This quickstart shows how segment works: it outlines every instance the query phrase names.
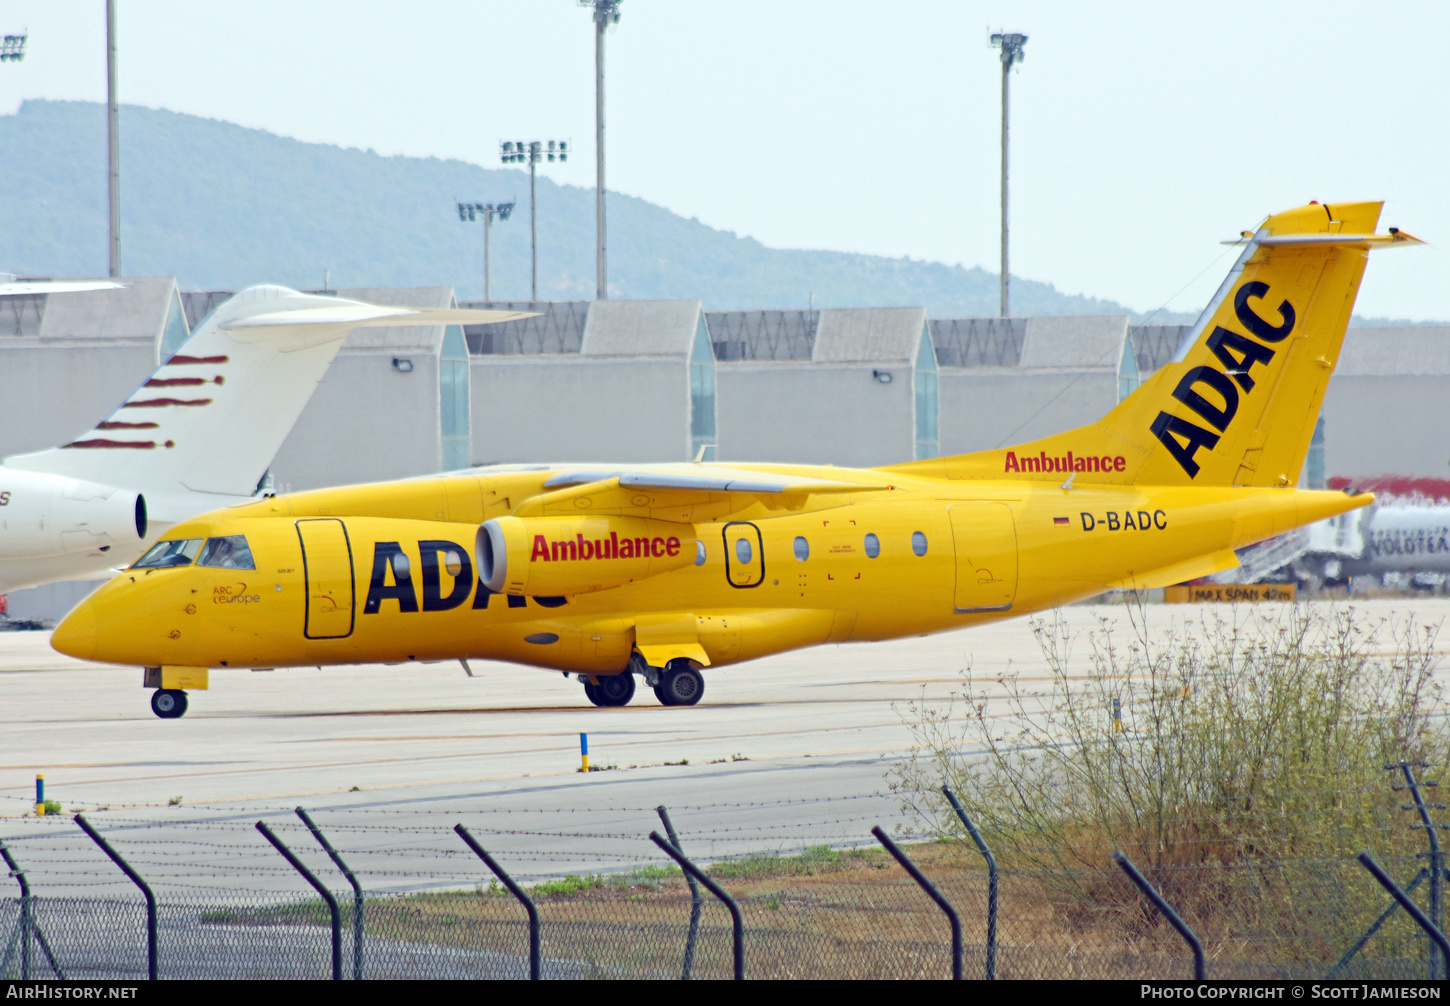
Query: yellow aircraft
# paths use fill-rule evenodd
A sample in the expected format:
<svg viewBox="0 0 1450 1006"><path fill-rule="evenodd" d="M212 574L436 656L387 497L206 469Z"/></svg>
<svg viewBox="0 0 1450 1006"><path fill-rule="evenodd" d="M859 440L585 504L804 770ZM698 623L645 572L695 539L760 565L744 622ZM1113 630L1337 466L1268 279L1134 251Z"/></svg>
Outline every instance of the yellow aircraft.
<svg viewBox="0 0 1450 1006"><path fill-rule="evenodd" d="M159 717L183 715L187 689L206 689L210 669L454 660L493 659L576 673L596 706L621 706L632 700L638 674L665 705L693 705L705 690L701 671L800 647L941 632L1072 602L1117 586L1154 587L1236 566L1235 549L1368 504L1374 497L1295 488L1371 248L1421 243L1399 230L1375 234L1381 203L1307 205L1270 217L1240 240L1244 251L1173 360L1095 424L1011 448L868 469L776 464L665 464L615 467L499 466L414 480L296 493L235 506L177 524L137 562L74 609L54 631L53 647L78 658L141 665Z"/></svg>

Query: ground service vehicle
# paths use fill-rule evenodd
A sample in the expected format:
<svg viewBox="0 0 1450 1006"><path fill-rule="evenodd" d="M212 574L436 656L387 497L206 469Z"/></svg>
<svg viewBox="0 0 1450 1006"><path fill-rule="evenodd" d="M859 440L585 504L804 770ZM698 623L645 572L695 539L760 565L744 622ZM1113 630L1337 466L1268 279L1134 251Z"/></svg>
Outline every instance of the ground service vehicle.
<svg viewBox="0 0 1450 1006"><path fill-rule="evenodd" d="M1116 586L1156 587L1231 568L1237 548L1370 503L1372 496L1295 489L1370 249L1417 242L1399 231L1375 235L1380 203L1307 205L1270 217L1242 239L1243 253L1173 360L1095 424L1010 448L867 469L777 464L492 467L416 480L298 493L220 510L177 525L144 557L77 607L54 631L53 646L76 657L142 665L158 714L179 715L186 688L206 688L210 669L498 658L579 675L589 699L601 707L628 703L641 676L665 705L693 705L703 694L705 670L797 647L940 632L1071 602Z"/></svg>

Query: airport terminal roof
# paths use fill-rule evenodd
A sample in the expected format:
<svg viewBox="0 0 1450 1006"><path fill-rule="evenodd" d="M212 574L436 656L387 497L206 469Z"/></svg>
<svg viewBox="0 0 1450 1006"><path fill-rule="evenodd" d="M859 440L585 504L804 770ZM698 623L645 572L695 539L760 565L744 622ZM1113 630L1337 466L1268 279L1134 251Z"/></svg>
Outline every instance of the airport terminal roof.
<svg viewBox="0 0 1450 1006"><path fill-rule="evenodd" d="M1125 315L1015 318L940 318L928 320L938 365L951 368L1116 369L1125 326L1140 371L1146 375L1166 364L1176 352L1191 325L1128 325ZM469 350L474 355L687 356L702 303L696 300L598 301L470 301L457 306L536 312L535 317L465 328ZM717 361L900 362L914 356L922 307L712 311L704 314ZM153 339L165 321L166 293L175 286L169 277L127 279L124 290L0 298L0 334L83 339ZM1356 375L1450 374L1450 326L1351 327L1337 372ZM359 330L348 337L351 350L435 349L441 329L409 328ZM330 292L378 303L450 307L451 287L354 288ZM190 291L179 294L189 328L194 329L231 291Z"/></svg>
<svg viewBox="0 0 1450 1006"><path fill-rule="evenodd" d="M505 322L464 326L470 353L477 355L543 355L579 353L591 301L529 301L497 302L476 301L460 303L460 307L474 309L490 309L535 312L535 316Z"/></svg>
<svg viewBox="0 0 1450 1006"><path fill-rule="evenodd" d="M940 366L955 367L1017 367L1020 363L1027 322L1026 318L973 318L935 319L930 322L937 361Z"/></svg>
<svg viewBox="0 0 1450 1006"><path fill-rule="evenodd" d="M702 311L701 300L677 300L595 301L588 313L579 353L584 356L626 356L689 357Z"/></svg>
<svg viewBox="0 0 1450 1006"><path fill-rule="evenodd" d="M1128 316L1035 317L1028 319L1020 363L1022 368L1043 369L1102 369L1117 370L1127 332Z"/></svg>
<svg viewBox="0 0 1450 1006"><path fill-rule="evenodd" d="M818 363L874 362L913 362L926 321L925 310L920 307L891 308L863 308L825 309L821 311L813 347L812 360Z"/></svg>
<svg viewBox="0 0 1450 1006"><path fill-rule="evenodd" d="M1335 375L1360 376L1423 375L1450 375L1450 326L1425 325L1396 327L1355 327L1348 330Z"/></svg>
<svg viewBox="0 0 1450 1006"><path fill-rule="evenodd" d="M234 291L209 290L205 291L182 291L180 295L189 329L195 330L198 325L209 316L214 309L233 295Z"/></svg>
<svg viewBox="0 0 1450 1006"><path fill-rule="evenodd" d="M1140 373L1147 374L1157 370L1172 359L1192 325L1135 325L1128 329Z"/></svg>
<svg viewBox="0 0 1450 1006"><path fill-rule="evenodd" d="M1350 327L1335 373L1356 376L1418 375L1450 375L1450 326L1420 326ZM1137 325L1129 327L1139 368L1143 374L1151 373L1170 361L1192 326L1188 325Z"/></svg>
<svg viewBox="0 0 1450 1006"><path fill-rule="evenodd" d="M1064 316L1060 317L935 319L930 323L939 366L946 367L1004 367L1046 369L1095 369L1116 370L1127 326L1127 316Z"/></svg>
<svg viewBox="0 0 1450 1006"><path fill-rule="evenodd" d="M812 355L820 311L808 309L706 312L707 324L717 361L788 360L809 361Z"/></svg>
<svg viewBox="0 0 1450 1006"><path fill-rule="evenodd" d="M766 310L710 312L706 318L718 362L755 361L788 362L847 363L857 362L900 363L914 360L926 319L922 307L896 307L888 308L846 308L811 310Z"/></svg>

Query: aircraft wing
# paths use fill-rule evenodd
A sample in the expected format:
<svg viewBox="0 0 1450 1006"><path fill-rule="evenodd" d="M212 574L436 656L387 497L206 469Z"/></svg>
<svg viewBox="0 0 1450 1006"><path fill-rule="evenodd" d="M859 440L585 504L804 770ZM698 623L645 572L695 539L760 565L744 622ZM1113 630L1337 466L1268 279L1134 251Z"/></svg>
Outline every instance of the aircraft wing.
<svg viewBox="0 0 1450 1006"><path fill-rule="evenodd" d="M693 491L710 493L793 494L862 492L891 488L885 484L865 484L845 481L804 478L713 466L703 467L699 474L617 470L574 471L553 476L544 483L544 488L553 489L617 479L619 486L642 489Z"/></svg>
<svg viewBox="0 0 1450 1006"><path fill-rule="evenodd" d="M515 516L546 516L575 515L582 513L640 516L685 522L710 521L758 502L768 509L798 509L810 495L822 494L846 495L894 488L886 483L820 479L718 466L688 465L690 471L608 470L580 470L561 473L545 481L544 488L552 491L525 501L515 510Z"/></svg>

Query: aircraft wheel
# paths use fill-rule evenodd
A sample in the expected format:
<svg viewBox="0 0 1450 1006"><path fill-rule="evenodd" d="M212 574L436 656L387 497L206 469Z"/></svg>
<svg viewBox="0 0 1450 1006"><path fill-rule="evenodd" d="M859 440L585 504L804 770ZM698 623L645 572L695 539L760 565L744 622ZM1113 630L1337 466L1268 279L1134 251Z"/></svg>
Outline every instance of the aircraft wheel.
<svg viewBox="0 0 1450 1006"><path fill-rule="evenodd" d="M672 706L690 706L699 702L703 695L705 686L703 676L694 667L684 666L665 671L655 689L656 696L662 704Z"/></svg>
<svg viewBox="0 0 1450 1006"><path fill-rule="evenodd" d="M625 672L606 676L600 675L598 686L586 686L586 690L593 688L597 698L591 697L596 705L608 707L621 707L627 705L634 697L636 688L633 674Z"/></svg>
<svg viewBox="0 0 1450 1006"><path fill-rule="evenodd" d="M172 689L158 689L153 694L151 701L151 707L156 716L167 719L181 718L188 709L187 695L184 691Z"/></svg>

